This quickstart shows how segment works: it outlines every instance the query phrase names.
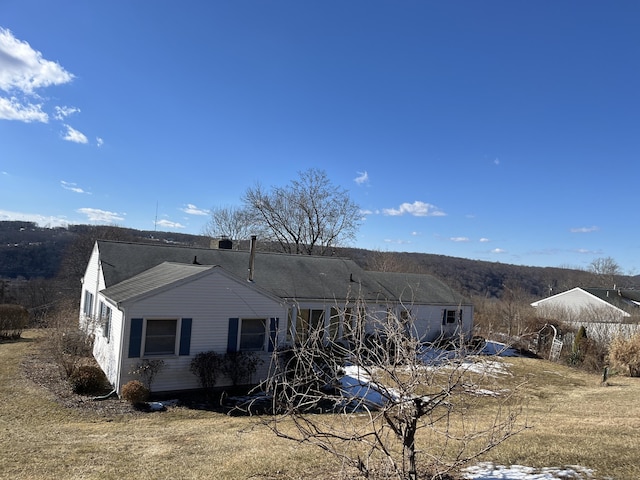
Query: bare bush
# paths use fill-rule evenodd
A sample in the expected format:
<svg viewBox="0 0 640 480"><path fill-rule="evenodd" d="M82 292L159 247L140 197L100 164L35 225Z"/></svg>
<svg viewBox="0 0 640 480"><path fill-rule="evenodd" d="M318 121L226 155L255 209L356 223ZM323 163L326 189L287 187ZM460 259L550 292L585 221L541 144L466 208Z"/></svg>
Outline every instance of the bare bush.
<svg viewBox="0 0 640 480"><path fill-rule="evenodd" d="M93 338L91 334L91 328L87 331L79 329L78 318L78 310L77 306L67 305L59 308L54 312L50 318L47 340L47 344L52 356L61 369L66 378L70 377L80 365L86 363L86 360L92 356Z"/></svg>
<svg viewBox="0 0 640 480"><path fill-rule="evenodd" d="M210 394L217 382L223 360L221 355L213 351L199 352L192 360L190 366L190 371L197 376L201 387Z"/></svg>
<svg viewBox="0 0 640 480"><path fill-rule="evenodd" d="M263 362L252 352L244 352L238 351L236 352L227 352L222 359L220 366L221 373L231 380L233 386L247 384L251 382L251 378L256 371L258 367Z"/></svg>
<svg viewBox="0 0 640 480"><path fill-rule="evenodd" d="M359 312L344 342L325 343L323 328L309 330L306 339L274 357L271 376L263 387L272 395L274 414L266 423L276 435L298 442L313 444L338 457L345 465L355 469L366 478L416 479L419 475L440 478L501 443L519 431L516 411L505 408L504 398L489 424L483 427L467 429L473 410L469 410L473 396L469 393L482 378L483 374L473 374L461 361L462 349L443 351L425 348L413 337L407 334L406 320L388 314L384 321L377 321L377 335L367 335L359 326L365 323L365 308L354 308ZM374 318L367 318L367 323L376 322Z"/></svg>
<svg viewBox="0 0 640 480"><path fill-rule="evenodd" d="M621 368L627 371L630 376L635 377L640 377L640 333L637 333L628 338L618 336L611 342L609 350L609 359L614 367Z"/></svg>
<svg viewBox="0 0 640 480"><path fill-rule="evenodd" d="M28 325L29 315L27 309L20 305L10 304L0 304L0 338L5 338L14 340L20 338L24 329Z"/></svg>
<svg viewBox="0 0 640 480"><path fill-rule="evenodd" d="M160 359L152 359L154 360L143 359L142 361L134 365L132 369L128 373L138 376L146 388L150 391L152 390L152 385L158 373L164 368L165 364L164 360Z"/></svg>

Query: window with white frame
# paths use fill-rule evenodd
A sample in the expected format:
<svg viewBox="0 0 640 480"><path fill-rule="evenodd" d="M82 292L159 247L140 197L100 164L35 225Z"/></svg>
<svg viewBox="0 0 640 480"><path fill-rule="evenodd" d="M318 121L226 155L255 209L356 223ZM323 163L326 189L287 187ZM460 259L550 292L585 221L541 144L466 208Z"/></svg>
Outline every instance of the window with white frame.
<svg viewBox="0 0 640 480"><path fill-rule="evenodd" d="M108 305L101 301L100 304L100 319L102 330L103 337L109 341L110 336L111 324L112 310Z"/></svg>
<svg viewBox="0 0 640 480"><path fill-rule="evenodd" d="M462 310L452 310L446 309L443 313L443 325L455 323L459 320L460 322L462 319Z"/></svg>
<svg viewBox="0 0 640 480"><path fill-rule="evenodd" d="M147 319L146 324L144 343L144 356L170 355L174 355L176 351L176 341L177 319Z"/></svg>
<svg viewBox="0 0 640 480"><path fill-rule="evenodd" d="M266 323L265 319L259 318L243 318L240 323L239 344L239 351L261 351L265 349L266 331Z"/></svg>
<svg viewBox="0 0 640 480"><path fill-rule="evenodd" d="M84 302L83 311L84 315L90 317L93 313L93 293L89 292L90 291L85 291Z"/></svg>

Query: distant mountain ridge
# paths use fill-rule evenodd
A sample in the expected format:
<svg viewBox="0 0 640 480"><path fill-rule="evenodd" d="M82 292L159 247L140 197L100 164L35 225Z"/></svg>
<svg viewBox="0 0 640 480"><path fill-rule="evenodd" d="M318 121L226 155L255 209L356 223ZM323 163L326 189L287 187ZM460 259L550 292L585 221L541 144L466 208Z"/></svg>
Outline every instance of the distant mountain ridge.
<svg viewBox="0 0 640 480"><path fill-rule="evenodd" d="M577 286L600 286L602 279L587 271L552 267L533 267L466 259L435 254L403 252L383 252L354 248L335 248L335 254L353 259L367 269L374 270L428 273L440 278L456 290L468 296L502 297L506 291L516 292L539 298L564 291ZM209 237L171 232L146 231L117 227L82 225L73 225L66 228L53 228L39 227L34 222L0 221L0 279L15 279L54 278L65 268L64 261L70 252L74 251L78 257L73 275L81 274L88 258L94 240L98 238L143 242L177 244L209 248L212 241ZM636 288L640 283L640 276L622 276L616 278L619 288ZM259 247L263 250L273 250L269 244L261 243ZM240 248L247 248L248 242L240 242Z"/></svg>

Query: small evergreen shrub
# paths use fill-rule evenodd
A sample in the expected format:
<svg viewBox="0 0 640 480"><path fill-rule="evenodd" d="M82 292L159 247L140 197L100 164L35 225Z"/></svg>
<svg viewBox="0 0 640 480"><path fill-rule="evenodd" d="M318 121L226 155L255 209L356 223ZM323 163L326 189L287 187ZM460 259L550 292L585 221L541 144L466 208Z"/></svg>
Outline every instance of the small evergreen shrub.
<svg viewBox="0 0 640 480"><path fill-rule="evenodd" d="M190 371L197 376L200 384L202 388L209 391L213 389L217 381L218 376L220 372L223 361L223 357L219 354L213 351L199 352L192 360L190 366Z"/></svg>
<svg viewBox="0 0 640 480"><path fill-rule="evenodd" d="M122 398L129 402L133 405L138 405L147 401L150 393L148 388L144 386L139 380L134 380L127 383L123 386L121 394Z"/></svg>
<svg viewBox="0 0 640 480"><path fill-rule="evenodd" d="M75 393L83 395L99 393L101 392L106 384L106 379L101 369L95 366L84 365L79 367L73 372L69 378L72 388Z"/></svg>

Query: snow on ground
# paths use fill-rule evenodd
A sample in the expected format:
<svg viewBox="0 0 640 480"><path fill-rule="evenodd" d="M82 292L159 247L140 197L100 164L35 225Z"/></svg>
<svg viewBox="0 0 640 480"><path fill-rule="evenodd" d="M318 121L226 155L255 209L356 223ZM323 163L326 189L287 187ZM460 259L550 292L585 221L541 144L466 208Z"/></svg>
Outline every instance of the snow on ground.
<svg viewBox="0 0 640 480"><path fill-rule="evenodd" d="M497 465L490 463L481 463L463 470L463 478L469 480L554 480L558 479L567 480L587 480L593 478L593 471L587 468L579 466L569 466L562 468L547 467L539 469L518 465L514 465L509 467Z"/></svg>

